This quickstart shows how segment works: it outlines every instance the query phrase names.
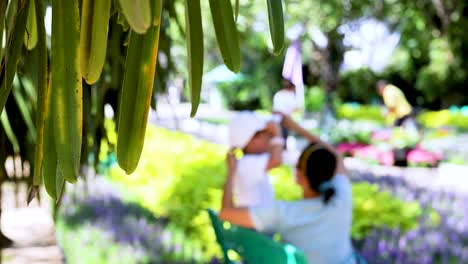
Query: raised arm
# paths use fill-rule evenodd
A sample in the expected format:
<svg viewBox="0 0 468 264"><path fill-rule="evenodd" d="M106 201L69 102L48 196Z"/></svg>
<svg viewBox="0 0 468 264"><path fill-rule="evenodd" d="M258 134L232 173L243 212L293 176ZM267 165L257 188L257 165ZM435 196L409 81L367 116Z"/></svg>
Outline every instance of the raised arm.
<svg viewBox="0 0 468 264"><path fill-rule="evenodd" d="M255 227L252 221L247 208L236 208L233 201L233 181L236 169L237 169L237 161L232 151L229 151L226 158L227 168L227 174L226 181L224 187L224 191L222 199L222 207L219 216L222 219L244 227L251 228Z"/></svg>
<svg viewBox="0 0 468 264"><path fill-rule="evenodd" d="M281 165L282 165L283 161L283 156L282 154L284 145L284 141L281 137L281 133L279 127L273 122L269 122L266 127L266 130L273 138L270 143L269 155L269 159L266 167L266 171L268 171Z"/></svg>
<svg viewBox="0 0 468 264"><path fill-rule="evenodd" d="M302 137L308 140L309 142L314 143L322 143L322 142L318 136L314 135L302 127L289 116L281 113L276 113L281 115L282 119L281 124L288 129L293 131L295 132Z"/></svg>
<svg viewBox="0 0 468 264"><path fill-rule="evenodd" d="M343 155L338 151L333 146L328 143L321 140L318 136L314 135L302 127L290 117L286 115L281 114L282 116L282 125L291 130L296 132L299 135L307 140L312 143L317 143L322 145L326 147L336 155L337 159L337 168L336 173L339 174L350 175L344 165Z"/></svg>

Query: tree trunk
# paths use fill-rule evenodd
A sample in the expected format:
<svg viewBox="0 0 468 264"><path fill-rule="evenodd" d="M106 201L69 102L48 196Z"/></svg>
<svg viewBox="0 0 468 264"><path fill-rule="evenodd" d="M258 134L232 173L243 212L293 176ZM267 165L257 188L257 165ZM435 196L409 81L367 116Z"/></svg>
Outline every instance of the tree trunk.
<svg viewBox="0 0 468 264"><path fill-rule="evenodd" d="M336 91L339 78L339 72L344 56L344 48L342 43L343 39L343 35L337 32L337 28L325 34L327 39L327 44L323 49L314 44L314 49L318 52L318 56L314 56L315 64L319 65L320 78L323 84L326 94L326 102L324 112L320 121L320 127L326 130L330 119L334 119L336 114L335 113L332 102L334 92Z"/></svg>
<svg viewBox="0 0 468 264"><path fill-rule="evenodd" d="M314 42L313 63L320 70L318 70L323 87L326 93L326 98L325 105L320 117L319 124L322 139L326 141L329 140L329 131L333 125L336 119L336 113L332 102L333 96L337 88L339 77L339 72L344 56L343 35L337 32L336 27L334 30L325 33L327 40L327 45L322 48L316 45Z"/></svg>

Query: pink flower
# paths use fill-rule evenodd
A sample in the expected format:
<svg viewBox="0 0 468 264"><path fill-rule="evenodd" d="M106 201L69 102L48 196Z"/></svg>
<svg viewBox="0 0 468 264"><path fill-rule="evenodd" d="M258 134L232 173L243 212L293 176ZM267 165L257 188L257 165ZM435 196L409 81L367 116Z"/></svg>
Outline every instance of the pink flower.
<svg viewBox="0 0 468 264"><path fill-rule="evenodd" d="M337 147L337 150L341 153L345 154L349 153L350 147L351 147L351 143L339 143Z"/></svg>
<svg viewBox="0 0 468 264"><path fill-rule="evenodd" d="M378 160L380 154L377 148L371 145L367 145L369 146L363 146L355 150L354 155L357 157L374 160Z"/></svg>
<svg viewBox="0 0 468 264"><path fill-rule="evenodd" d="M360 143L340 143L339 145L338 143L337 149L340 153L352 155L354 155L357 150L367 147L369 145L365 145Z"/></svg>
<svg viewBox="0 0 468 264"><path fill-rule="evenodd" d="M407 157L408 162L414 164L429 164L433 166L435 166L440 159L441 159L441 155L439 154L427 151L420 148L418 148L412 150L408 152Z"/></svg>
<svg viewBox="0 0 468 264"><path fill-rule="evenodd" d="M392 138L392 131L388 130L382 130L380 131L374 131L371 136L371 139L377 141L390 141Z"/></svg>
<svg viewBox="0 0 468 264"><path fill-rule="evenodd" d="M392 166L394 163L394 155L392 151L386 151L388 152L384 152L380 153L379 158L380 165L381 164L387 166Z"/></svg>

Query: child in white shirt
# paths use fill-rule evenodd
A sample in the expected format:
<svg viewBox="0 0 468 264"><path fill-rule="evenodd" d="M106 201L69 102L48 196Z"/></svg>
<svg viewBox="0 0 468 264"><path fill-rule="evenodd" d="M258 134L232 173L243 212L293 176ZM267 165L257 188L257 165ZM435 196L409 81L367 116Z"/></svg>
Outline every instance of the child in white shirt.
<svg viewBox="0 0 468 264"><path fill-rule="evenodd" d="M246 111L240 113L233 118L229 126L230 137L230 144L232 148L239 148L243 150L244 156L238 161L238 165L234 181L234 194L236 198L236 205L244 207L268 204L274 201L274 191L269 179L268 171L282 164L282 156L284 141L281 135L279 127L275 122L267 120L250 111Z"/></svg>

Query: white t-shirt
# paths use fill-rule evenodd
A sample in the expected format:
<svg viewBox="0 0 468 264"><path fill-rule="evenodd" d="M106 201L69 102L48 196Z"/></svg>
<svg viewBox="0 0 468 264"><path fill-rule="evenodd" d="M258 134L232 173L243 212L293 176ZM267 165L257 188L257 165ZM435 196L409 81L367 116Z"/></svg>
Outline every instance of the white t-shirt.
<svg viewBox="0 0 468 264"><path fill-rule="evenodd" d="M238 161L236 173L234 179L234 194L236 199L235 202L236 206L241 207L246 207L270 204L270 203L274 202L274 191L269 179L269 176L266 169L269 159L269 153L262 154L246 154Z"/></svg>
<svg viewBox="0 0 468 264"><path fill-rule="evenodd" d="M287 115L291 115L298 107L295 92L288 90L284 90L284 89L279 91L274 95L273 102L273 111L277 111Z"/></svg>
<svg viewBox="0 0 468 264"><path fill-rule="evenodd" d="M341 175L336 175L331 182L335 188L335 194L327 204L324 204L322 197L291 202L281 201L275 201L269 205L250 207L249 212L256 230L263 232L279 232L285 241L296 247L304 253L308 260L308 264L347 264L354 263L353 252L351 242L352 204L352 197L350 181L348 177Z"/></svg>

